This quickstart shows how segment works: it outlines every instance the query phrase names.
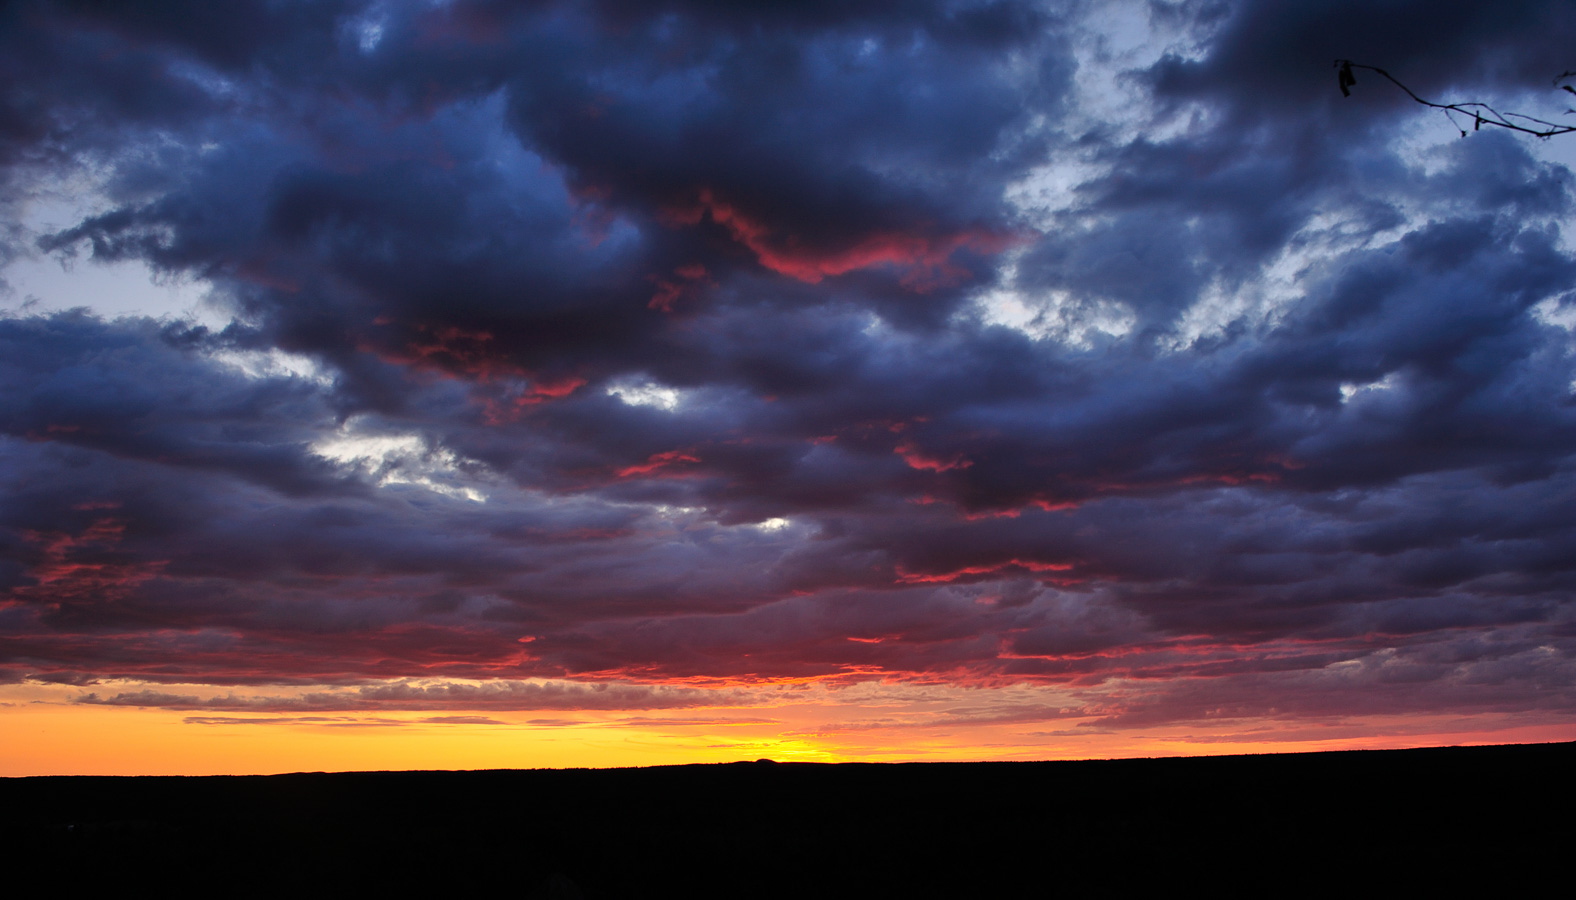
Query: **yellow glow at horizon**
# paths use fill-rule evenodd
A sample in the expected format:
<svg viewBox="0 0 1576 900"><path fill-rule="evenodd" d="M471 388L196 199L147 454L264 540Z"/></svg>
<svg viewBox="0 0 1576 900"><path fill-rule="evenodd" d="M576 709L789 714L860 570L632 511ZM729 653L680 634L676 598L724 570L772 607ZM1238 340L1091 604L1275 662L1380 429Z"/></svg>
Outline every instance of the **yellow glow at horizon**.
<svg viewBox="0 0 1576 900"><path fill-rule="evenodd" d="M1209 728L1175 725L1128 733L1079 733L1075 722L1023 722L974 726L927 724L927 704L871 690L847 703L821 696L752 707L642 711L507 712L470 709L345 714L352 719L398 720L401 725L305 723L286 719L258 724L195 724L190 711L61 703L62 688L15 684L0 691L0 775L264 774L303 771L611 767L710 763L762 758L790 761L837 762L1032 760L1210 755L1415 746L1576 740L1576 724L1529 723L1509 715L1460 718L1415 716L1348 719L1332 724L1251 721ZM484 715L505 724L445 724L420 722L432 716ZM857 723L876 708L909 720L901 725L862 725ZM529 724L546 714L575 724ZM269 719L267 715L227 714L240 719Z"/></svg>

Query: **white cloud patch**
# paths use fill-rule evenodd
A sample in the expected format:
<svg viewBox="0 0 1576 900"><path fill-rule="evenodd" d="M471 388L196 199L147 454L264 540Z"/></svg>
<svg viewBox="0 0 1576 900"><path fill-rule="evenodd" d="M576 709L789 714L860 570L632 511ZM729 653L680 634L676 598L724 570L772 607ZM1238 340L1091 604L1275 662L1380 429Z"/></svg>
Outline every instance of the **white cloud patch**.
<svg viewBox="0 0 1576 900"><path fill-rule="evenodd" d="M314 360L307 356L291 353L274 348L264 350L222 350L210 354L210 358L253 379L282 378L302 378L324 386L332 385L334 377Z"/></svg>
<svg viewBox="0 0 1576 900"><path fill-rule="evenodd" d="M1343 403L1348 403L1366 394L1393 390L1398 384L1396 373L1392 372L1380 380L1364 384L1348 383L1341 384L1339 388Z"/></svg>
<svg viewBox="0 0 1576 900"><path fill-rule="evenodd" d="M1136 316L1125 304L1101 298L1077 298L1067 291L1058 290L1024 291L1016 287L1016 265L1008 264L1003 271L1002 285L976 298L972 309L982 323L1014 329L1036 340L1054 340L1079 349L1088 349L1098 336L1121 337L1129 334L1136 324Z"/></svg>
<svg viewBox="0 0 1576 900"><path fill-rule="evenodd" d="M1347 254L1393 243L1416 224L1410 221L1385 231L1371 232L1356 217L1330 212L1317 213L1252 277L1230 285L1217 278L1180 317L1175 335L1163 345L1173 351L1184 351L1200 340L1219 336L1239 321L1251 328L1274 327L1306 294L1306 285L1333 261Z"/></svg>
<svg viewBox="0 0 1576 900"><path fill-rule="evenodd" d="M1568 295L1564 297L1553 297L1545 299L1532 307L1531 314L1541 323L1549 326L1561 328L1569 332L1576 333L1576 295Z"/></svg>
<svg viewBox="0 0 1576 900"><path fill-rule="evenodd" d="M463 460L452 451L428 442L420 434L376 431L353 420L332 435L315 442L310 448L313 453L347 468L358 470L379 486L414 485L443 495L481 503L488 497L473 485L461 465L475 466L474 461Z"/></svg>
<svg viewBox="0 0 1576 900"><path fill-rule="evenodd" d="M626 404L636 406L649 406L670 411L675 410L684 399L683 393L676 389L649 381L626 381L614 383L607 388L606 393L617 398Z"/></svg>

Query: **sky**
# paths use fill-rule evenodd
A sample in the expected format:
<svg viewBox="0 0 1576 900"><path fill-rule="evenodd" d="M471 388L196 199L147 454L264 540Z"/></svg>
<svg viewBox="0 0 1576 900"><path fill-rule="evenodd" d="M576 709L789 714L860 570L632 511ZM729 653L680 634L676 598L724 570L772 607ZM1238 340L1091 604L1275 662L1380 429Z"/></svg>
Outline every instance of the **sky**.
<svg viewBox="0 0 1576 900"><path fill-rule="evenodd" d="M1382 66L1422 96L1573 122L1555 78L1576 67L1576 5L1548 2L1165 0L829 2L373 0L131 4L16 0L0 12L0 775L633 765L730 760L954 760L1119 757L1576 739L1576 248L1570 235L1576 136L1538 140L1425 109L1367 70L1343 98L1333 60Z"/></svg>

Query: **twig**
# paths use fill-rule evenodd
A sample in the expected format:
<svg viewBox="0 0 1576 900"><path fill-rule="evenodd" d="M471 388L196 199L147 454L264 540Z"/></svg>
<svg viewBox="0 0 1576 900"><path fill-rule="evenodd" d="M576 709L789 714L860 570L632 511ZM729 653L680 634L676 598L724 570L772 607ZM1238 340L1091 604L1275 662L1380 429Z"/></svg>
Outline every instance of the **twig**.
<svg viewBox="0 0 1576 900"><path fill-rule="evenodd" d="M1382 68L1358 64L1346 59L1336 59L1335 66L1338 70L1338 80L1343 96L1350 96L1350 88L1356 84L1352 69L1361 69L1377 73L1398 87L1419 104L1443 111L1464 138L1468 132L1455 120L1454 113L1471 117L1474 132L1486 124L1544 138L1576 132L1576 125L1563 125L1516 113L1502 113L1488 104L1477 102L1443 104L1430 101L1421 97ZM1560 82L1576 77L1576 72L1566 71L1554 80L1554 85L1576 95L1576 88Z"/></svg>

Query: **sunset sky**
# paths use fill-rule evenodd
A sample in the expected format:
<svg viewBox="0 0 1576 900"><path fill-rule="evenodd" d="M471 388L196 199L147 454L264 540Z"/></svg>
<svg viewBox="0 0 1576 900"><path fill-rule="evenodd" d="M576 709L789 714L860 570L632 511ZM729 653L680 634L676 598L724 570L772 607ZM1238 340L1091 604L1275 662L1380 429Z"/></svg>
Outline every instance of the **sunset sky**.
<svg viewBox="0 0 1576 900"><path fill-rule="evenodd" d="M1539 140L1427 109L1368 71L1344 99L1333 60L1381 65L1427 99L1472 100L1573 125L1576 4L1232 0L1013 2L268 2L17 2L0 6L0 775L633 765L728 760L1050 759L1576 739L1576 135Z"/></svg>

